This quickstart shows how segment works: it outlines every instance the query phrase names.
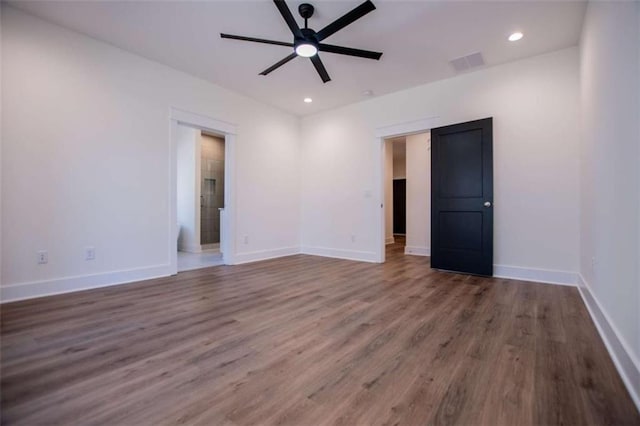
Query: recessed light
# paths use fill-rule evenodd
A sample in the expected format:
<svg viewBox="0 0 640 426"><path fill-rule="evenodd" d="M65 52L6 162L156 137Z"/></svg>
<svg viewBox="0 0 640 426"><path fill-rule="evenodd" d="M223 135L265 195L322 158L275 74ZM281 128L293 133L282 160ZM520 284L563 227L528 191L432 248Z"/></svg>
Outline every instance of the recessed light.
<svg viewBox="0 0 640 426"><path fill-rule="evenodd" d="M311 103L313 101L312 98L307 97L302 100L306 103Z"/></svg>
<svg viewBox="0 0 640 426"><path fill-rule="evenodd" d="M373 96L373 91L369 89L370 90L366 90L362 92L362 96L369 97Z"/></svg>
<svg viewBox="0 0 640 426"><path fill-rule="evenodd" d="M523 38L523 33L519 32L513 32L508 38L509 41L517 41Z"/></svg>

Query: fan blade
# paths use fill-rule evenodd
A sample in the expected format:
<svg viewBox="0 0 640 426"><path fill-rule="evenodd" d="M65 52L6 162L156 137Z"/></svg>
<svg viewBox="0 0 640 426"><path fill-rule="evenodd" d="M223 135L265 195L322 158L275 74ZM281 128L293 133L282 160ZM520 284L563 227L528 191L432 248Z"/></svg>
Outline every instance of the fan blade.
<svg viewBox="0 0 640 426"><path fill-rule="evenodd" d="M310 58L316 70L320 76L323 82L324 83L325 83L331 80L330 76L328 74L321 60L317 54Z"/></svg>
<svg viewBox="0 0 640 426"><path fill-rule="evenodd" d="M326 38L372 11L376 9L373 3L369 0L366 1L338 19L321 30L316 35L319 42Z"/></svg>
<svg viewBox="0 0 640 426"><path fill-rule="evenodd" d="M265 75L265 76L276 69L290 61L296 57L298 56L295 52L284 58L275 64L261 72L260 75Z"/></svg>
<svg viewBox="0 0 640 426"><path fill-rule="evenodd" d="M254 42L267 44L278 45L282 46L293 47L293 43L290 43L270 40L241 36L220 33L221 38L233 39L237 40Z"/></svg>
<svg viewBox="0 0 640 426"><path fill-rule="evenodd" d="M284 0L273 0L280 13L289 27L291 31L296 38L303 38L303 35L291 12Z"/></svg>
<svg viewBox="0 0 640 426"><path fill-rule="evenodd" d="M382 55L382 52L376 52L364 50L345 47L325 44L319 43L318 47L320 51L338 54L353 56L371 59L379 60Z"/></svg>

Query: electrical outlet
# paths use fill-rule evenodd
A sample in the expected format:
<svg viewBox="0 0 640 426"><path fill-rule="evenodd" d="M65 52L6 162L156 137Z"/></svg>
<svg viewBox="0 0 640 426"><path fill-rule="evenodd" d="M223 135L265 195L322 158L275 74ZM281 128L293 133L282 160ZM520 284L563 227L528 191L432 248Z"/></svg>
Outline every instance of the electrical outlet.
<svg viewBox="0 0 640 426"><path fill-rule="evenodd" d="M245 235L243 239L243 241L245 245L248 244L249 244L249 237Z"/></svg>
<svg viewBox="0 0 640 426"><path fill-rule="evenodd" d="M354 243L356 242L356 236L357 235L353 234L351 236L351 242Z"/></svg>
<svg viewBox="0 0 640 426"><path fill-rule="evenodd" d="M85 260L94 260L95 258L95 248L93 247L85 247Z"/></svg>
<svg viewBox="0 0 640 426"><path fill-rule="evenodd" d="M37 263L40 264L47 264L48 262L48 252L46 251L38 251L37 254Z"/></svg>

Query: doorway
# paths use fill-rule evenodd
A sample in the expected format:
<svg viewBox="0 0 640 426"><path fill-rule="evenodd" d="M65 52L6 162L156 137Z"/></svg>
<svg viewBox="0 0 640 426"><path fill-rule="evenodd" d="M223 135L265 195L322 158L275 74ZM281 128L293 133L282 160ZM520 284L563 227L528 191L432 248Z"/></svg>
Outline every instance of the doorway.
<svg viewBox="0 0 640 426"><path fill-rule="evenodd" d="M171 267L175 273L183 271L219 265L234 263L234 247L235 224L234 215L235 199L233 191L233 173L235 157L235 126L231 124L193 113L172 108L171 113L172 179L171 238L169 243Z"/></svg>
<svg viewBox="0 0 640 426"><path fill-rule="evenodd" d="M177 272L224 264L220 248L220 210L224 208L224 140L223 136L205 132L193 127L178 123L176 132L177 158L177 244Z"/></svg>
<svg viewBox="0 0 640 426"><path fill-rule="evenodd" d="M385 243L388 249L390 244L394 244L394 250L400 249L404 252L406 232L406 136L401 136L385 140Z"/></svg>
<svg viewBox="0 0 640 426"><path fill-rule="evenodd" d="M382 202L378 218L380 226L378 256L379 262L384 262L387 242L387 211L393 200L387 193L387 177L389 172L388 159L387 140L404 136L407 140L406 221L406 234L407 238L404 254L433 256L432 252L453 243L458 244L472 231L477 238L478 229L464 229L472 223L461 219L455 224L450 220L443 224L453 226L447 230L448 235L442 234L440 221L432 222L432 217L440 218L440 212L447 210L434 210L432 203L432 189L436 191L441 182L431 183L432 171L431 132L440 132L441 121L436 117L423 120L384 127L377 129L376 135L380 144L380 195ZM489 232L482 231L484 259L492 259L493 239L492 212L489 216L484 215L481 222L486 228L491 222ZM483 173L492 169L492 151L483 149L484 157L487 161L483 166ZM452 267L444 268L438 265L437 268L483 275L491 275L491 271L474 271ZM447 151L458 158L453 162L465 161L466 150L459 151L455 149ZM434 247L432 236L436 229L441 237L437 242L438 246ZM463 123L454 126L475 126L484 120L479 120L475 122ZM494 200L483 200L483 209L488 201L491 208ZM421 176L412 179L411 174L417 170ZM492 188L493 182L492 176L485 185ZM467 253L458 252L455 256L465 258ZM411 231L416 224L423 229ZM491 142L491 129L483 134L488 135ZM472 129L463 128L462 132L469 130L473 133ZM415 167L419 162L423 163L421 167ZM452 240L453 237L459 238L457 242ZM458 198L462 199L467 195L463 194ZM442 173L438 172L438 181ZM423 141L419 140L422 133ZM454 130L458 128L447 126ZM437 133L439 139L442 133ZM422 186L414 185L412 181ZM443 207L441 202L438 208ZM421 203L415 204L419 199ZM467 168L462 166L463 171Z"/></svg>
<svg viewBox="0 0 640 426"><path fill-rule="evenodd" d="M392 155L393 159L392 163L393 191L392 203L393 215L393 235L395 240L406 236L406 184L407 180L406 169L406 137L396 139L392 140Z"/></svg>
<svg viewBox="0 0 640 426"><path fill-rule="evenodd" d="M400 237L406 237L406 178L393 178L393 185L392 207L393 213L393 236L396 241Z"/></svg>
<svg viewBox="0 0 640 426"><path fill-rule="evenodd" d="M429 131L393 137L385 140L385 161L384 165L385 185L385 251L392 251L396 254L400 252L405 255L429 256L430 230L428 225L430 204L430 170Z"/></svg>

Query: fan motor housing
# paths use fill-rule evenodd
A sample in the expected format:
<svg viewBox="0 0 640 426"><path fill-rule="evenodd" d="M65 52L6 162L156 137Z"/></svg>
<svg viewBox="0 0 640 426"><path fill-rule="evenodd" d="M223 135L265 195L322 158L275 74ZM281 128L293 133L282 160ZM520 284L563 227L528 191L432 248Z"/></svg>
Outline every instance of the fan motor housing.
<svg viewBox="0 0 640 426"><path fill-rule="evenodd" d="M318 43L316 36L316 32L312 29L308 28L302 28L301 31L305 40L315 43Z"/></svg>

